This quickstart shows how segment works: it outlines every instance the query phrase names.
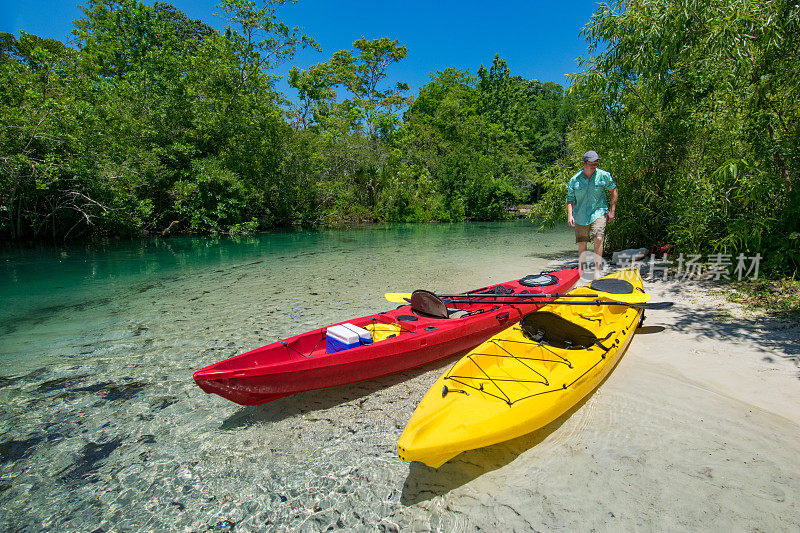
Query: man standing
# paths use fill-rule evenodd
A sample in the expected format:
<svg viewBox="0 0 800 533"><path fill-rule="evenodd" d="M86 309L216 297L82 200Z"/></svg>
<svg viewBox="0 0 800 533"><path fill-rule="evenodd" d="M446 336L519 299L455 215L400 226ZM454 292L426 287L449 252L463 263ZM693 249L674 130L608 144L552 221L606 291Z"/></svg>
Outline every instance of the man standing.
<svg viewBox="0 0 800 533"><path fill-rule="evenodd" d="M589 150L583 156L583 169L574 175L569 181L567 197L567 219L569 225L575 227L576 242L578 246L579 256L579 269L582 275L588 240L593 240L594 250L595 277L599 276L601 259L603 250L603 241L606 224L615 218L615 208L618 197L618 193L615 182L609 173L598 168L600 158L595 151ZM606 197L606 191L611 191L609 208Z"/></svg>

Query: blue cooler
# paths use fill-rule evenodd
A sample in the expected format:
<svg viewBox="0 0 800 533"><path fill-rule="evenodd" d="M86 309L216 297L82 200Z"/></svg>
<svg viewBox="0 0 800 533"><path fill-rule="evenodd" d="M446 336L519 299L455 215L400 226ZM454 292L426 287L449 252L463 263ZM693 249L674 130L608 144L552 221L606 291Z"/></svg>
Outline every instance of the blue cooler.
<svg viewBox="0 0 800 533"><path fill-rule="evenodd" d="M362 345L372 344L372 339L370 332L364 329L349 323L346 323L329 327L326 334L326 352L330 354L349 349Z"/></svg>

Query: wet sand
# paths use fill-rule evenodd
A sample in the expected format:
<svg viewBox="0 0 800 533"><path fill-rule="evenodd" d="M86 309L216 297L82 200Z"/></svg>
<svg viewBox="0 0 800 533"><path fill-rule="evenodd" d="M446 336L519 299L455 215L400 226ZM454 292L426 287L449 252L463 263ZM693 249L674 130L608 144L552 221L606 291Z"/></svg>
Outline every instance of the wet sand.
<svg viewBox="0 0 800 533"><path fill-rule="evenodd" d="M203 273L194 279L206 292L179 281L162 280L122 300L112 298L100 312L107 321L60 346L62 360L0 379L3 442L0 446L0 528L5 530L112 531L136 530L251 531L397 530L402 531L657 530L666 531L725 530L797 531L800 521L800 326L747 312L703 287L687 284L645 283L654 301L674 300L673 309L647 312L647 321L610 377L583 402L547 427L506 443L461 454L437 470L399 461L394 447L421 396L454 359L382 379L289 397L258 407L243 407L204 393L188 378L196 368L290 334L295 328L333 322L344 310L355 316L380 308L382 291L411 288L412 279L441 280L427 286L439 292L475 287L537 271L549 261L525 253L513 258L490 251L469 263L433 254L387 288L385 280L396 261L388 255L364 269L369 258L355 250L334 277L351 280L333 295L337 305L318 305L320 296L288 287L297 272L290 262L269 270L261 263ZM241 303L256 294L272 295L248 308ZM187 303L175 310L164 298ZM312 280L331 270L324 265ZM549 264L562 267L569 259Z"/></svg>

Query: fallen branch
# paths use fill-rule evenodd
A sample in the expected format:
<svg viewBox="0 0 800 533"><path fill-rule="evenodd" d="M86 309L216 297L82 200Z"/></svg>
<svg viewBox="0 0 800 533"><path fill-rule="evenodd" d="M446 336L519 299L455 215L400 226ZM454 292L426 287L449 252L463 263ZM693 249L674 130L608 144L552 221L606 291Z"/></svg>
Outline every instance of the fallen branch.
<svg viewBox="0 0 800 533"><path fill-rule="evenodd" d="M169 233L173 226L179 223L179 221L175 220L173 221L172 221L168 227L162 231L161 236L163 237L167 235Z"/></svg>

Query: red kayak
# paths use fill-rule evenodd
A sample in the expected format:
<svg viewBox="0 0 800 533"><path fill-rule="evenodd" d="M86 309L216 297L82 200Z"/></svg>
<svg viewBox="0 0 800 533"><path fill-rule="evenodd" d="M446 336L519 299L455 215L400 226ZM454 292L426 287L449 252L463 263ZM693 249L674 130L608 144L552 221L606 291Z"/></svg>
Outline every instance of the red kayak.
<svg viewBox="0 0 800 533"><path fill-rule="evenodd" d="M330 387L367 380L414 368L471 349L496 333L519 321L524 314L538 309L543 303L508 301L512 294L564 294L580 279L576 268L536 275L463 293L470 303L448 303L425 291L415 291L410 303L393 310L358 318L288 338L208 366L195 372L193 378L206 393L214 393L242 405L258 405L299 392Z"/></svg>

